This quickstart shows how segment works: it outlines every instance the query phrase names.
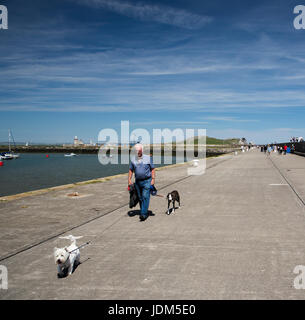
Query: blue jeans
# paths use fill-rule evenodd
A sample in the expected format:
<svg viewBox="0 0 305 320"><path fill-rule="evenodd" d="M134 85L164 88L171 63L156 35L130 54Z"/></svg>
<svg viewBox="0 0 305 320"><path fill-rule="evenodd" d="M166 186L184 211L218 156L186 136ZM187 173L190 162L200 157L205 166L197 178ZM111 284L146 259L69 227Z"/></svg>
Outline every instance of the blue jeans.
<svg viewBox="0 0 305 320"><path fill-rule="evenodd" d="M150 199L150 193L151 177L150 179L139 181L136 180L135 183L136 188L140 202L141 212L141 216L146 216L148 215L148 211Z"/></svg>

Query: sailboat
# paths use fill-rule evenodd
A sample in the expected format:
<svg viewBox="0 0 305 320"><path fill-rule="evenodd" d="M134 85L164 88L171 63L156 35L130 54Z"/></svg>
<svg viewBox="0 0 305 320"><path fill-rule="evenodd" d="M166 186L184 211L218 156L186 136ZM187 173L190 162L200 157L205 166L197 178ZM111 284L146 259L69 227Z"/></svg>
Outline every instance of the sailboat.
<svg viewBox="0 0 305 320"><path fill-rule="evenodd" d="M16 146L11 130L9 130L9 150L10 151L6 152L0 154L1 158L1 160L8 160L15 159L19 158L20 155L19 154L15 154L11 149L11 138L12 138L15 148Z"/></svg>

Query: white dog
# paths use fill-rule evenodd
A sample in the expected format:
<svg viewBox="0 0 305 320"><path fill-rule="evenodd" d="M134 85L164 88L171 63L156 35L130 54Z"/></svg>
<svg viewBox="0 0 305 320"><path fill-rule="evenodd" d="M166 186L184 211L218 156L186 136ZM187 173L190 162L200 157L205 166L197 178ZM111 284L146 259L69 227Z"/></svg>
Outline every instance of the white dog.
<svg viewBox="0 0 305 320"><path fill-rule="evenodd" d="M74 235L68 235L70 236L62 237L58 237L62 239L67 239L71 240L71 245L67 247L61 248L54 248L54 255L55 263L57 266L58 273L58 277L62 277L65 276L66 272L70 275L72 274L73 268L73 267L78 265L80 262L80 252L76 245L76 240L82 238L82 236L76 237L72 236Z"/></svg>

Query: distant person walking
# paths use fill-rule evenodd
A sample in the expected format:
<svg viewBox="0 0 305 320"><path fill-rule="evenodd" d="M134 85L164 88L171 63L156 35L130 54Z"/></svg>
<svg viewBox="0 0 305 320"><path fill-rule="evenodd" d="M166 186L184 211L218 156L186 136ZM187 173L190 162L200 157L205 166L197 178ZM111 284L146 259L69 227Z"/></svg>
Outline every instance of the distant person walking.
<svg viewBox="0 0 305 320"><path fill-rule="evenodd" d="M128 182L128 186L132 185L132 180L133 172L135 175L135 185L138 195L140 202L140 206L141 210L140 215L140 220L143 221L147 219L148 215L148 211L150 199L150 189L151 185L154 185L155 181L155 168L152 159L149 155L143 155L143 146L140 144L136 144L135 147L136 152L136 156L131 161L129 169Z"/></svg>
<svg viewBox="0 0 305 320"><path fill-rule="evenodd" d="M271 156L270 155L272 150L272 148L269 144L267 150L267 155Z"/></svg>
<svg viewBox="0 0 305 320"><path fill-rule="evenodd" d="M287 151L287 145L285 144L283 148L283 152L284 150L283 154L286 155Z"/></svg>

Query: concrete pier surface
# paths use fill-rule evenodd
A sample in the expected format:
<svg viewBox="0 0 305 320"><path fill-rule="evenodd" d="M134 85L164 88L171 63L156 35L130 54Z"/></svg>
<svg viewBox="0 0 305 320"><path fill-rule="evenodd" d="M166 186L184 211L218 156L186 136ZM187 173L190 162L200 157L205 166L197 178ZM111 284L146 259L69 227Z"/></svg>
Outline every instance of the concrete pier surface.
<svg viewBox="0 0 305 320"><path fill-rule="evenodd" d="M9 201L0 201L0 265L6 266L8 271L8 290L0 289L0 299L179 299L305 299L305 290L295 288L295 266L305 265L305 157L290 154L284 155L272 154L268 156L255 149L238 155L227 155L207 160L207 169L205 175L187 176L187 165L177 166L157 170L156 185L159 194L164 195L173 190L179 190L182 207L170 215L166 215L167 201L160 197L151 197L150 209L152 213L146 221L140 223L137 211L133 212L128 208L127 176L123 175L100 183L83 184ZM57 237L70 234L84 237L77 242L79 245L91 240L91 244L81 249L81 263L70 277L58 279L53 256L53 248L68 245L69 241ZM78 197L67 196L78 191Z"/></svg>

